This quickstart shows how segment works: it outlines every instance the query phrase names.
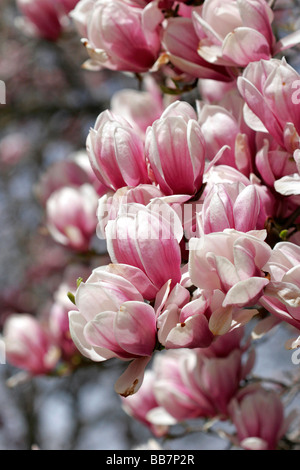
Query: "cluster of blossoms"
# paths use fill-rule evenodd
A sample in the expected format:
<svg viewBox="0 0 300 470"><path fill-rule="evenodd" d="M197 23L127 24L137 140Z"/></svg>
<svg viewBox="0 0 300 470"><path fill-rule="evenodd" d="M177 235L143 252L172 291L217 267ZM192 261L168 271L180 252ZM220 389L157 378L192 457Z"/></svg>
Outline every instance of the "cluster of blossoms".
<svg viewBox="0 0 300 470"><path fill-rule="evenodd" d="M300 193L300 75L278 54L300 42L300 32L295 32L277 41L272 28L274 13L266 0L206 0L202 2L163 0L80 0L70 14L91 57L84 66L93 70L102 68L138 74L146 85L145 91L123 90L113 97L110 109L101 113L87 136L86 150L90 168L78 160L65 162L46 176L39 188L39 195L45 206L48 230L56 241L76 251L88 251L97 225L97 235L106 241L110 263L94 268L85 282L79 282L68 316L72 340L82 355L95 362L116 358L130 363L115 385L128 412L149 426L156 435L164 435L171 424L195 417L231 419L237 430L236 440L243 448L274 449L286 430L283 407L276 393L260 387L245 386L244 379L252 371L252 354L246 363L241 360L250 347L241 345L245 325L262 311L269 316L266 328L284 321L300 330L300 239L298 234ZM7 349L13 362L19 366L30 348L39 350L41 364L32 366L32 373L46 372L52 343L37 333L38 344L34 345L26 335L19 344L24 350ZM194 107L178 96L191 82L198 87L199 97ZM20 333L12 319L5 335L8 346ZM163 89L173 93L168 100L162 97L154 80L147 72L159 80ZM144 371L155 353L153 369ZM300 346L297 338L289 343L290 348Z"/></svg>
<svg viewBox="0 0 300 470"><path fill-rule="evenodd" d="M230 420L233 424L236 431L227 436L232 443L248 450L274 450L289 427L292 420L292 414L284 418L284 409L278 394L272 390L263 388L260 384L249 384L245 386L243 382L252 369L254 360L254 349L248 351L249 343L244 344L242 340L244 332L242 327L220 337L209 348L173 350L166 351L155 358L152 370L146 370L144 382L140 390L134 395L122 400L125 412L149 427L154 435L158 437L167 435L171 426L184 421L200 418L223 421Z"/></svg>

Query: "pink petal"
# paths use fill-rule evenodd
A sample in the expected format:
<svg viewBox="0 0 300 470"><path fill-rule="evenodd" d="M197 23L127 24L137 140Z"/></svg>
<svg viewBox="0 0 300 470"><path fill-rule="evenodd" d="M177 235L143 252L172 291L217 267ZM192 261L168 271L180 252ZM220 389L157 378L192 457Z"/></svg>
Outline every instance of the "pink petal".
<svg viewBox="0 0 300 470"><path fill-rule="evenodd" d="M156 322L154 309L148 304L141 302L125 302L120 308L116 315L114 327L115 337L121 348L133 355L151 356L152 353L155 347L156 339Z"/></svg>
<svg viewBox="0 0 300 470"><path fill-rule="evenodd" d="M268 42L264 36L259 32L253 29L246 27L240 27L228 34L224 40L222 48L223 56L224 57L231 60L238 65L245 68L250 62L254 62L263 59L270 59L270 47Z"/></svg>
<svg viewBox="0 0 300 470"><path fill-rule="evenodd" d="M244 77L239 77L237 81L237 85L240 92L249 107L253 112L262 122L266 128L276 139L279 144L283 146L284 145L283 138L283 130L281 124L272 111L261 92L247 79Z"/></svg>
<svg viewBox="0 0 300 470"><path fill-rule="evenodd" d="M87 321L94 319L99 312L106 310L114 310L119 308L119 305L115 298L109 296L109 293L99 285L95 284L81 283L76 293L75 297L76 305L78 309Z"/></svg>
<svg viewBox="0 0 300 470"><path fill-rule="evenodd" d="M298 30L284 37L276 43L276 44L273 50L273 54L274 56L281 52L294 46L300 43L300 30Z"/></svg>
<svg viewBox="0 0 300 470"><path fill-rule="evenodd" d="M84 328L83 332L86 339L91 345L99 348L103 348L108 350L112 352L119 357L124 359L133 357L122 349L117 342L114 335L114 324L116 312L102 312L95 317L95 319L87 323Z"/></svg>
<svg viewBox="0 0 300 470"><path fill-rule="evenodd" d="M208 323L207 319L204 315L200 314L189 317L185 322L179 324L174 328L170 332L167 338L165 345L167 349L178 348L204 348L209 347L213 339L213 335L208 327Z"/></svg>
<svg viewBox="0 0 300 470"><path fill-rule="evenodd" d="M124 264L111 264L106 268L111 272L118 275L123 277L133 284L146 300L150 300L154 299L157 291L157 289L151 282L144 272L138 268Z"/></svg>
<svg viewBox="0 0 300 470"><path fill-rule="evenodd" d="M230 330L232 322L232 308L231 306L226 308L222 307L221 307L213 312L209 320L209 328L212 333L216 336L218 335L222 335L226 333Z"/></svg>
<svg viewBox="0 0 300 470"><path fill-rule="evenodd" d="M94 347L88 342L83 332L86 325L86 321L79 312L75 311L69 311L69 325L71 337L79 351L86 357L90 359L95 362L100 362L111 358L115 355L110 351L104 348L100 348Z"/></svg>
<svg viewBox="0 0 300 470"><path fill-rule="evenodd" d="M144 376L145 368L150 360L150 357L143 357L134 360L131 362L125 371L119 378L115 384L115 392L122 396L125 397L132 395L138 391L142 384Z"/></svg>
<svg viewBox="0 0 300 470"><path fill-rule="evenodd" d="M223 302L223 307L234 305L240 307L250 305L256 302L262 294L264 288L270 281L265 278L254 277L241 281L234 285L227 293Z"/></svg>

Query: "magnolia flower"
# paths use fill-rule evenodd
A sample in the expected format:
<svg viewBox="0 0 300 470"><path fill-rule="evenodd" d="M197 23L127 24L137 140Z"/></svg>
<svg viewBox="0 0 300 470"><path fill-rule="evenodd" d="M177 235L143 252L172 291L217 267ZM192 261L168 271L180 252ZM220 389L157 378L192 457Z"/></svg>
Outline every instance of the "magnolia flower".
<svg viewBox="0 0 300 470"><path fill-rule="evenodd" d="M85 251L89 248L91 240L95 233L97 222L96 213L98 198L93 186L86 184L79 187L64 187L52 193L47 201L46 206L47 227L54 240L72 249L80 251Z"/></svg>
<svg viewBox="0 0 300 470"><path fill-rule="evenodd" d="M54 294L54 301L49 310L48 317L48 328L54 342L60 350L62 359L67 360L67 361L73 357L77 351L77 349L70 335L68 311L74 306L68 296L68 293L73 290L73 286L71 287L69 283L63 282ZM82 266L80 270L84 269Z"/></svg>
<svg viewBox="0 0 300 470"><path fill-rule="evenodd" d="M241 183L218 183L212 187L209 193L205 197L202 210L198 216L198 222L202 231L207 234L213 232L221 232L225 229L229 228L233 228L242 232L247 232L257 228L258 220L260 209L260 201L259 194L255 185L251 185L245 186Z"/></svg>
<svg viewBox="0 0 300 470"><path fill-rule="evenodd" d="M156 182L165 194L188 194L193 195L201 187L205 161L205 141L198 123L196 114L192 107L188 103L176 101L167 107L159 119L154 122L147 130L145 144L145 154L150 163Z"/></svg>
<svg viewBox="0 0 300 470"><path fill-rule="evenodd" d="M300 128L298 92L297 87L299 88L300 80L299 74L283 59L281 60L274 59L268 60L262 60L249 64L245 70L242 76L238 78L237 85L240 92L245 101L244 114L247 123L253 130L265 133L270 133L279 145L284 148L291 154L299 147L299 138Z"/></svg>
<svg viewBox="0 0 300 470"><path fill-rule="evenodd" d="M83 41L92 60L86 64L86 67L104 67L113 70L119 70L138 73L145 72L150 69L157 57L160 49L160 39L158 25L153 17L151 10L151 4L149 4L150 10L147 16L147 7L142 9L126 4L120 0L116 0L112 3L105 0L98 0L95 4L92 10L88 12L87 19L87 38Z"/></svg>
<svg viewBox="0 0 300 470"><path fill-rule="evenodd" d="M268 244L264 242L266 235L266 231L253 231L245 233L230 229L226 229L222 232L217 232L202 236L200 239L192 238L189 243L190 254L189 261L189 271L191 280L194 285L202 289L212 290L219 289L226 294L222 305L225 307L233 306L240 307L254 305L263 294L263 290L269 282L263 270L271 255L271 249Z"/></svg>
<svg viewBox="0 0 300 470"><path fill-rule="evenodd" d="M132 361L127 369L117 382L115 386L116 392L126 397L136 392L142 384L145 367L149 361L156 344L156 326L155 311L149 304L145 303L142 295L135 285L120 275L111 272L109 268L102 267L94 270L86 282L81 282L75 294L75 301L77 309L69 311L70 332L74 342L81 353L93 361L100 362L115 357L125 361Z"/></svg>
<svg viewBox="0 0 300 470"><path fill-rule="evenodd" d="M205 0L202 10L193 12L193 21L195 30L200 40L198 52L201 57L210 63L227 66L234 66L245 67L251 62L257 61L261 59L269 59L274 55L298 43L299 41L299 34L292 34L284 38L280 41L276 43L275 37L272 30L272 23L274 16L272 9L265 0Z"/></svg>
<svg viewBox="0 0 300 470"><path fill-rule="evenodd" d="M260 230L264 228L266 219L275 215L278 203L271 189L263 184L259 178L252 174L248 178L235 168L227 165L217 165L211 167L204 175L205 189L202 197L204 201L208 194L214 195L215 186L220 184L223 185L241 185L245 186L254 185L255 189L259 196L259 200L260 206L257 221L257 226L256 228ZM249 192L253 191L253 189Z"/></svg>
<svg viewBox="0 0 300 470"><path fill-rule="evenodd" d="M264 142L262 146L258 151L255 158L255 163L261 177L265 184L272 188L276 187L277 183L277 180L292 174L296 172L296 166L295 161L291 158L291 154L279 146L273 146L269 139L264 139Z"/></svg>
<svg viewBox="0 0 300 470"><path fill-rule="evenodd" d="M60 351L52 340L51 335L41 324L38 320L31 315L25 314L15 314L8 317L4 325L3 336L7 360L13 365L28 372L32 375L41 375L50 373L55 367L60 357Z"/></svg>
<svg viewBox="0 0 300 470"><path fill-rule="evenodd" d="M120 116L116 116L108 110L101 113L97 119L94 128L90 130L87 140L87 150L90 162L96 176L104 187L108 189L116 190L125 186L136 186L139 184L150 183L144 154L143 143L139 135L127 121Z"/></svg>
<svg viewBox="0 0 300 470"><path fill-rule="evenodd" d="M256 387L248 386L237 394L229 405L230 417L237 430L237 435L234 440L242 447L247 450L276 450L279 441L287 431L292 419L291 415L285 419L284 414L284 407L277 393L271 390L267 390L260 387Z"/></svg>

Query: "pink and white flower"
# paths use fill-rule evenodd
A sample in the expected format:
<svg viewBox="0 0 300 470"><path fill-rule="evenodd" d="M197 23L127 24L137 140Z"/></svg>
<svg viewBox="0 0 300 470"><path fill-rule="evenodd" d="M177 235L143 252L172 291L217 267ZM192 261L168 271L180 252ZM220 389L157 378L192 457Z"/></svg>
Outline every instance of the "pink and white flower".
<svg viewBox="0 0 300 470"><path fill-rule="evenodd" d="M274 16L272 9L265 0L206 0L201 11L195 11L193 14L194 27L200 41L198 52L201 57L210 63L220 65L246 67L250 62L254 62L263 59L268 60L274 55L298 43L299 41L299 34L291 34L284 38L280 41L276 42L272 29L272 24Z"/></svg>
<svg viewBox="0 0 300 470"><path fill-rule="evenodd" d="M116 190L125 186L135 186L146 183L150 183L147 171L147 167L144 152L143 143L141 137L123 117L115 115L108 110L101 113L97 119L94 128L90 130L86 143L89 159L96 176L99 180L101 184L109 190Z"/></svg>
<svg viewBox="0 0 300 470"><path fill-rule="evenodd" d="M198 215L198 223L203 233L221 232L225 229L232 228L242 232L247 232L261 227L257 227L260 209L260 201L259 194L255 185L250 185L246 186L241 183L220 183L213 186L209 193L205 197L202 210Z"/></svg>
<svg viewBox="0 0 300 470"><path fill-rule="evenodd" d="M152 124L147 130L145 144L145 154L150 163L156 182L160 188L166 195L175 194L188 194L193 195L201 187L204 170L205 160L205 141L200 126L197 122L196 112L188 103L176 101L166 108L161 117Z"/></svg>
<svg viewBox="0 0 300 470"><path fill-rule="evenodd" d="M101 362L114 357L127 361L132 361L127 369L117 382L115 388L118 393L125 396L135 393L141 385L145 367L149 361L156 344L156 326L155 311L149 304L145 303L140 291L129 281L117 274L112 273L109 269L103 267L94 270L86 282L80 284L75 295L75 301L77 309L69 312L70 332L74 342L81 353L93 361Z"/></svg>
<svg viewBox="0 0 300 470"><path fill-rule="evenodd" d="M226 307L232 306L241 307L254 305L263 294L263 290L269 281L266 277L263 270L271 255L271 249L267 243L265 243L266 231L252 231L245 233L237 231L233 229L226 229L222 232L217 232L202 236L200 239L192 238L189 243L190 254L189 261L189 272L192 283L199 288L212 291L219 288L226 295L221 306Z"/></svg>
<svg viewBox="0 0 300 470"><path fill-rule="evenodd" d="M92 238L95 235L97 223L96 209L97 210L98 197L93 187L87 184L77 187L64 187L53 192L47 201L46 206L47 227L54 240L61 244L74 250L85 251L89 249Z"/></svg>
<svg viewBox="0 0 300 470"><path fill-rule="evenodd" d="M51 335L33 315L25 314L14 314L9 316L4 325L3 334L6 356L9 363L16 367L26 371L33 375L44 375L49 373L54 370L57 363L60 357L60 351L52 340Z"/></svg>
<svg viewBox="0 0 300 470"><path fill-rule="evenodd" d="M113 70L119 70L140 73L148 71L157 59L160 48L159 24L161 20L157 23L150 10L147 16L147 7L144 9L125 4L122 0L116 0L112 3L105 0L98 0L88 15L87 34L87 39L82 39L92 60L85 67L100 68L104 67ZM151 17L146 21L145 16Z"/></svg>
<svg viewBox="0 0 300 470"><path fill-rule="evenodd" d="M267 60L262 60L249 64L245 70L242 76L238 78L237 85L240 92L245 101L244 114L247 124L256 131L262 132L266 134L269 132L279 145L292 154L299 146L299 137L300 129L299 108L297 96L300 82L299 74L284 59L280 60L275 59Z"/></svg>
<svg viewBox="0 0 300 470"><path fill-rule="evenodd" d="M255 387L249 386L240 391L232 401L229 408L230 412L230 417L237 430L237 435L235 439L238 445L247 450L276 450L279 441L287 431L291 423L292 419L291 415L285 419L284 414L284 407L277 393L272 390L268 390L261 387Z"/></svg>

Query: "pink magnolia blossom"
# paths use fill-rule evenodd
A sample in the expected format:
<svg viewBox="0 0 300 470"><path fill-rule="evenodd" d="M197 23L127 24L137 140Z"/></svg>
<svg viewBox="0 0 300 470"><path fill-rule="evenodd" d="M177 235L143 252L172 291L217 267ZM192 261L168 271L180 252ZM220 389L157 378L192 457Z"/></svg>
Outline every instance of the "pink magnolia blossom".
<svg viewBox="0 0 300 470"><path fill-rule="evenodd" d="M91 165L97 177L102 185L108 189L116 190L125 186L137 186L138 184L149 183L150 181L148 176L142 140L139 135L127 121L120 116L116 116L108 110L101 113L97 119L94 128L90 130L87 140L87 150Z"/></svg>
<svg viewBox="0 0 300 470"><path fill-rule="evenodd" d="M188 419L199 417L228 417L228 405L239 388L240 382L250 371L253 365L253 355L251 354L245 364L241 363L244 351L233 340L231 349L227 346L226 355L222 354L222 347L218 356L217 350L201 349L195 349L169 350L155 357L153 369L155 373L154 394L158 403L165 411L179 422ZM157 415L148 414L148 419L158 424ZM236 334L232 332L227 335Z"/></svg>
<svg viewBox="0 0 300 470"><path fill-rule="evenodd" d="M251 128L257 131L271 134L278 144L290 153L299 148L299 138L300 128L298 92L297 87L300 83L300 78L298 73L284 59L280 60L275 59L267 60L262 60L249 64L242 76L238 78L237 84L240 92L245 101L245 106L244 113L246 121Z"/></svg>
<svg viewBox="0 0 300 470"><path fill-rule="evenodd" d="M217 232L202 236L200 239L192 238L189 243L190 254L189 261L189 271L191 280L194 285L202 289L212 290L219 289L226 295L222 304L223 307L235 306L240 307L254 305L263 294L263 290L269 281L266 277L263 270L271 255L271 249L268 244L264 242L266 235L266 230L252 231L245 233L237 231L233 229L226 229L222 232Z"/></svg>
<svg viewBox="0 0 300 470"><path fill-rule="evenodd" d="M138 73L145 72L150 69L157 57L160 49L159 22L157 23L150 10L147 15L147 6L143 9L126 4L120 0L116 0L112 3L105 0L98 0L88 15L87 34L87 39L84 39L84 43L91 58L91 61L87 63L86 67L104 67L113 70L119 70ZM151 8L151 2L148 6Z"/></svg>
<svg viewBox="0 0 300 470"><path fill-rule="evenodd" d="M64 187L52 193L46 204L46 209L47 227L54 240L72 249L82 251L88 250L91 240L95 233L97 224L97 219L96 214L98 198L93 186L86 184L79 187Z"/></svg>
<svg viewBox="0 0 300 470"><path fill-rule="evenodd" d="M181 252L179 244L183 236L183 230L181 221L174 210L165 202L159 199L154 199L151 203L146 206L135 203L123 205L122 210L116 219L109 221L106 227L106 231L107 247L109 255L113 263L119 263L132 266L137 268L145 274L157 291L171 278L172 286L181 281Z"/></svg>
<svg viewBox="0 0 300 470"><path fill-rule="evenodd" d="M299 40L299 34L292 34L288 36L281 41L276 43L275 37L272 30L273 12L268 4L265 0L206 0L201 11L194 11L193 16L194 28L200 40L198 51L199 55L204 59L213 64L244 67L253 62L263 59L267 60L279 52L296 44Z"/></svg>
<svg viewBox="0 0 300 470"><path fill-rule="evenodd" d="M187 103L178 101L171 104L146 132L145 149L146 158L148 159L156 181L162 191L166 194L188 194L193 195L201 187L205 161L205 142L194 109Z"/></svg>
<svg viewBox="0 0 300 470"><path fill-rule="evenodd" d="M117 382L115 386L116 391L122 395L127 396L136 392L142 383L145 366L149 362L156 343L156 328L155 311L149 304L145 303L140 291L129 281L105 267L101 267L94 270L86 282L80 284L75 295L75 299L77 310L69 311L70 330L72 338L80 352L85 356L96 362L101 362L114 357L127 361L132 360L129 366Z"/></svg>
<svg viewBox="0 0 300 470"><path fill-rule="evenodd" d="M254 185L257 192L258 192L260 203L260 207L257 222L257 229L259 230L263 229L267 218L275 215L277 202L276 198L270 188L263 184L259 178L252 174L248 178L235 168L227 165L223 165L212 166L204 175L204 181L206 184L203 194L203 200L209 193L213 194L215 185L222 184L241 184L245 186Z"/></svg>
<svg viewBox="0 0 300 470"><path fill-rule="evenodd" d="M79 0L17 0L17 5L22 14L24 15L32 28L35 34L46 39L54 41L58 39L68 19L66 15L74 8L78 1Z"/></svg>
<svg viewBox="0 0 300 470"><path fill-rule="evenodd" d="M60 351L52 341L50 333L46 330L38 320L31 315L25 314L18 314L10 315L5 322L3 330L3 338L5 346L6 355L8 362L15 366L28 372L32 375L41 375L50 373L55 367L60 357Z"/></svg>
<svg viewBox="0 0 300 470"><path fill-rule="evenodd" d="M269 273L271 280L259 302L271 313L278 317L279 319L288 323L300 330L300 247L290 242L279 242L273 249L270 258L263 269Z"/></svg>
<svg viewBox="0 0 300 470"><path fill-rule="evenodd" d="M219 183L214 185L204 199L202 211L198 215L198 222L200 226L200 230L206 234L214 232L221 232L225 229L232 228L242 232L247 232L258 228L262 229L264 227L257 227L260 209L260 201L259 194L255 185L250 185L246 186L241 183Z"/></svg>
<svg viewBox="0 0 300 470"><path fill-rule="evenodd" d="M232 401L229 408L230 412L230 417L237 430L237 435L235 440L239 446L247 450L276 450L279 441L287 431L291 421L291 417L284 418L284 407L277 393L272 390L263 389L262 387L255 387L249 386L239 392Z"/></svg>

